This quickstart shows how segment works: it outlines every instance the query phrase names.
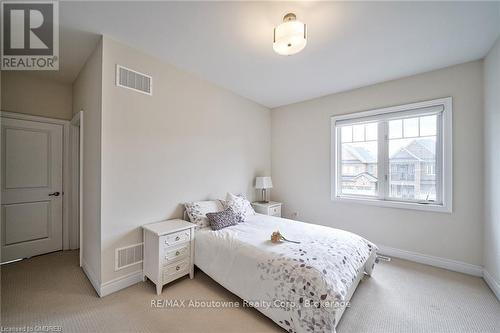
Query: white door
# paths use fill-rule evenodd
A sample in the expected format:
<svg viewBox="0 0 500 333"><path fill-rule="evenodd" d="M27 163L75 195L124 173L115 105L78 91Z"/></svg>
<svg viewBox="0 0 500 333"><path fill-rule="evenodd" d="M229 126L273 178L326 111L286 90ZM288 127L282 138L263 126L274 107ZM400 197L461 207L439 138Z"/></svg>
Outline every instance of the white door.
<svg viewBox="0 0 500 333"><path fill-rule="evenodd" d="M10 260L42 254L62 249L62 185L63 125L1 117L2 194L1 199L1 226L2 230L1 247L1 261L5 262Z"/></svg>

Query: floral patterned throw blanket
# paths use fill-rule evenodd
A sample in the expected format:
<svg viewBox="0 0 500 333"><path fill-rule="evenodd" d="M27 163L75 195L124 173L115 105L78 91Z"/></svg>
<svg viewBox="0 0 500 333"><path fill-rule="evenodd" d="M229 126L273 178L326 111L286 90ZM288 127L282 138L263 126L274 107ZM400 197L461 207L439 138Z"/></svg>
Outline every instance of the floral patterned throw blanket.
<svg viewBox="0 0 500 333"><path fill-rule="evenodd" d="M358 235L342 230L258 214L256 214L243 223L220 230L201 229L196 232L195 255L195 264L221 285L244 300L243 306L253 306L289 332L335 332L336 320L336 313L346 306L351 286L358 282L357 278L363 273L371 274L373 267L377 249L375 245ZM299 241L300 244L285 242L276 244L270 241L271 232L278 230L289 239Z"/></svg>

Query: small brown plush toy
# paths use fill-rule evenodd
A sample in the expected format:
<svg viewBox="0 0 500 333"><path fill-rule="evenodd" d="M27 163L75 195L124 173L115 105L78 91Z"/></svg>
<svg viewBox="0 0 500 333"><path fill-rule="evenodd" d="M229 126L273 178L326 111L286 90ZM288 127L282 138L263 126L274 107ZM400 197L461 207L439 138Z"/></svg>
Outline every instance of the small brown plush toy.
<svg viewBox="0 0 500 333"><path fill-rule="evenodd" d="M292 241L287 239L281 235L281 234L278 229L278 231L273 232L271 236L271 242L274 243L279 243L282 241L290 242L293 243L300 244L300 242L296 241Z"/></svg>
<svg viewBox="0 0 500 333"><path fill-rule="evenodd" d="M279 231L276 231L272 233L271 238L271 242L276 243L277 243L281 242L282 238L282 236Z"/></svg>

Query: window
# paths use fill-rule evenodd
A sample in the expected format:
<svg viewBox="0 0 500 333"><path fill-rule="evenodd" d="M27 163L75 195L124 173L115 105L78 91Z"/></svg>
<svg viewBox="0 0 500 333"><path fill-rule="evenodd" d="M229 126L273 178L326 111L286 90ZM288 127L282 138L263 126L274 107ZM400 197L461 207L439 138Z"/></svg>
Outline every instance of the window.
<svg viewBox="0 0 500 333"><path fill-rule="evenodd" d="M362 112L343 116L332 117L332 200L354 201L385 206L416 209L451 212L452 159L451 124L452 99L451 97L436 100Z"/></svg>

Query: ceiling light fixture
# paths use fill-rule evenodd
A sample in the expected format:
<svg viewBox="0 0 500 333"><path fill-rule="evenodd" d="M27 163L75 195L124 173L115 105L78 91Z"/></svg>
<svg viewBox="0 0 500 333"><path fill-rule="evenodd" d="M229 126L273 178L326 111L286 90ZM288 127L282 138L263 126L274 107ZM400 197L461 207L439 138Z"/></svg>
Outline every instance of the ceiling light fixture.
<svg viewBox="0 0 500 333"><path fill-rule="evenodd" d="M288 13L283 18L283 23L282 23L274 29L273 50L280 55L292 55L298 53L305 47L307 42L306 29L306 24L296 20L296 15L293 13Z"/></svg>

